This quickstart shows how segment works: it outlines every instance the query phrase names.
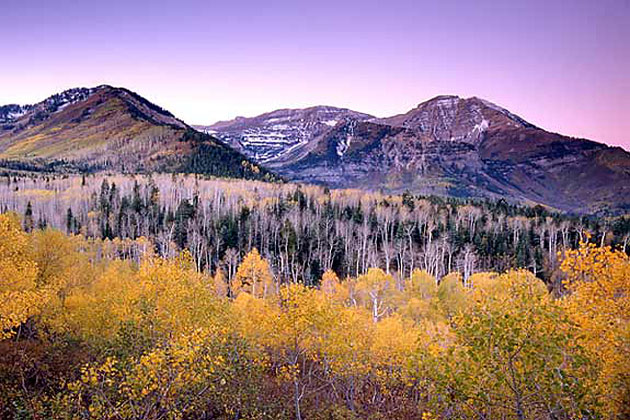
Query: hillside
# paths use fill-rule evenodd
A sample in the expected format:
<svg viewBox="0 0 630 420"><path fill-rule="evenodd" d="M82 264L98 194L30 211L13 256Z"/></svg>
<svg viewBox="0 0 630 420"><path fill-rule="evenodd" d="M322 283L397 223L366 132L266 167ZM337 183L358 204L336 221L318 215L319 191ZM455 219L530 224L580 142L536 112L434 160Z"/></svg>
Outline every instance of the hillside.
<svg viewBox="0 0 630 420"><path fill-rule="evenodd" d="M263 178L268 172L254 164L213 137L196 131L167 111L126 89L104 85L93 88L76 88L54 95L39 103L25 106L11 105L0 107L0 158L4 167L16 169L71 171L85 171L90 172L102 170L128 172L166 171L171 172L193 172L214 175L253 178Z"/></svg>
<svg viewBox="0 0 630 420"><path fill-rule="evenodd" d="M265 154L265 159L275 171L293 180L324 185L337 188L356 188L397 193L409 191L414 193L466 197L505 198L514 202L541 204L570 212L627 211L630 207L630 154L622 149L583 139L576 139L545 131L493 103L475 97L466 99L455 96L439 96L423 103L407 113L387 118L345 118L302 143L290 154L281 159ZM215 128L218 138L238 138L238 130L231 126L228 133L218 124ZM248 124L247 133L263 128ZM260 158L255 153L249 155L255 160ZM243 139L246 133L244 129L240 134Z"/></svg>

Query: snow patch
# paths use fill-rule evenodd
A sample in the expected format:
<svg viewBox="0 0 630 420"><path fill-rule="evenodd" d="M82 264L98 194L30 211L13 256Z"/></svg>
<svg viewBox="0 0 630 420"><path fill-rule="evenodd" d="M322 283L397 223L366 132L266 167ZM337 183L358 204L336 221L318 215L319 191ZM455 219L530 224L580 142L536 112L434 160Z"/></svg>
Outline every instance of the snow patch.
<svg viewBox="0 0 630 420"><path fill-rule="evenodd" d="M350 145L350 139L349 137L345 137L344 139L338 142L336 148L336 152L339 157L343 157L344 155L347 151Z"/></svg>
<svg viewBox="0 0 630 420"><path fill-rule="evenodd" d="M7 116L8 119L11 120L16 119L24 115L27 112L24 110L20 110L22 111L14 112L10 112Z"/></svg>
<svg viewBox="0 0 630 420"><path fill-rule="evenodd" d="M489 121L488 121L485 119L483 119L480 123L476 124L473 128L473 133L481 134L487 130L489 126Z"/></svg>
<svg viewBox="0 0 630 420"><path fill-rule="evenodd" d="M438 107L451 107L455 105L460 101L460 97L447 97L445 98L441 98L439 99L435 102Z"/></svg>

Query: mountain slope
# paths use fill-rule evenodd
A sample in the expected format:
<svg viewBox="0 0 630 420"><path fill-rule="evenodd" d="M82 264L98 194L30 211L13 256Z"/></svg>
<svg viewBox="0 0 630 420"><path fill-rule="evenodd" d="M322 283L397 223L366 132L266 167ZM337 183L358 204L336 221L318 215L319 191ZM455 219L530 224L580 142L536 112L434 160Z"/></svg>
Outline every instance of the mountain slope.
<svg viewBox="0 0 630 420"><path fill-rule="evenodd" d="M267 172L211 136L197 132L167 111L126 89L104 85L94 88L84 88L72 89L53 96L37 104L24 106L11 105L0 107L0 157L3 161L2 166L13 168L93 171L100 170L111 170L129 172L163 171L196 172L217 175L256 178L264 177Z"/></svg>
<svg viewBox="0 0 630 420"><path fill-rule="evenodd" d="M300 147L304 153L279 160L273 167L279 173L293 180L345 188L349 187L392 192L410 191L416 193L468 197L506 198L513 201L543 204L572 212L594 212L608 209L615 212L630 210L630 154L619 148L614 148L588 140L571 138L545 131L493 103L475 97L466 99L455 96L439 96L421 104L407 113L387 118L344 119ZM222 137L221 127L217 127L217 136ZM238 129L229 134L238 137ZM256 126L249 125L248 130L255 130ZM266 161L275 162L272 155Z"/></svg>
<svg viewBox="0 0 630 420"><path fill-rule="evenodd" d="M239 117L230 121L218 122L213 125L198 128L209 133L215 134L229 145L255 160L271 168L276 167L297 159L310 151L308 146L331 130L337 124L352 120L366 120L374 117L346 109L327 106L318 106L304 109L282 109L251 118Z"/></svg>

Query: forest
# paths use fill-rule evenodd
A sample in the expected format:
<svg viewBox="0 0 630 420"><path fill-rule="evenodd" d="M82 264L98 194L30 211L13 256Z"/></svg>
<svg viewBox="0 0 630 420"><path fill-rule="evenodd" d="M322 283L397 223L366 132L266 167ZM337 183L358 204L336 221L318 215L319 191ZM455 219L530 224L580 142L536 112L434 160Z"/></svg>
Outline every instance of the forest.
<svg viewBox="0 0 630 420"><path fill-rule="evenodd" d="M188 249L162 258L145 238L129 239L124 247L118 239L95 240L49 228L24 231L20 215L9 213L0 215L0 414L3 418L54 419L393 419L615 419L628 418L630 403L630 258L620 251L586 242L562 254L559 270L564 274L562 296L554 296L541 280L526 270L509 270L503 273L475 272L466 281L455 271L438 280L426 271L415 267L410 276L401 279L373 266L357 277L341 277L326 269L315 288L277 275L255 247L240 260L230 281L223 267L201 271Z"/></svg>
<svg viewBox="0 0 630 420"><path fill-rule="evenodd" d="M393 196L307 186L170 175L138 176L47 176L6 176L0 184L0 396L0 417L22 419L619 419L630 417L630 272L628 218L600 219L565 215L537 206L518 206L503 202L475 202L431 197Z"/></svg>
<svg viewBox="0 0 630 420"><path fill-rule="evenodd" d="M355 190L334 190L313 186L164 174L151 176L100 175L78 176L6 176L0 179L0 210L16 212L24 217L23 227L28 232L36 228L50 227L96 240L110 239L121 245L120 258L136 251L125 246L142 237L150 242L159 256L172 257L183 250L188 250L200 271L214 272L220 266L232 280L239 260L254 248L267 260L276 276L309 286L317 285L323 273L330 269L342 277L363 275L369 267L379 267L400 281L419 268L439 280L450 272L459 271L466 282L474 272L526 268L555 289L562 289L559 254L575 248L591 234L591 242L619 248L623 252L630 252L630 217L598 218L566 215L541 206L519 206L503 201L476 201L406 195L392 196Z"/></svg>

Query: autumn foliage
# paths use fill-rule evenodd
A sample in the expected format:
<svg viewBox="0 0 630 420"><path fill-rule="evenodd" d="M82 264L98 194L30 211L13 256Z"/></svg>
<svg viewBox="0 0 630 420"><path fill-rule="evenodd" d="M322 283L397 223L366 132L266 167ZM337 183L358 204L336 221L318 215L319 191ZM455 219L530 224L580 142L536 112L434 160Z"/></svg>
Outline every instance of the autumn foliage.
<svg viewBox="0 0 630 420"><path fill-rule="evenodd" d="M187 251L168 259L157 257L143 238L129 242L90 240L52 230L23 231L21 221L12 214L0 214L0 417L74 419L360 419L442 419L621 419L630 416L630 260L625 253L587 243L563 255L564 292L560 297L550 294L546 285L530 272L476 273L465 280L456 272L437 280L425 271L416 270L406 279L374 267L355 278L342 278L328 269L314 288L275 275L265 257L255 249L239 258L238 268L223 267L211 273L201 271Z"/></svg>

